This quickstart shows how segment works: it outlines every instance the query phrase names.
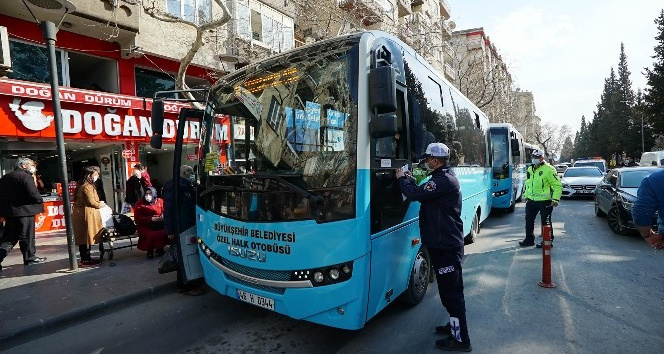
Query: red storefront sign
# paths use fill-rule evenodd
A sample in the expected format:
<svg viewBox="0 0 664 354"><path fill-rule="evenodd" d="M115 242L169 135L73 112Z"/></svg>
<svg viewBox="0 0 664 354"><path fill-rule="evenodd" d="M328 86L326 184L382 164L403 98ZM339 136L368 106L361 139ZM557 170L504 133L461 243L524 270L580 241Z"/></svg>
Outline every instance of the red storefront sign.
<svg viewBox="0 0 664 354"><path fill-rule="evenodd" d="M149 141L152 131L150 112L152 100L129 96L96 92L62 87L60 93L64 139L78 139L108 141ZM50 90L46 85L29 83L15 80L3 79L0 83L0 136L47 138L55 138L55 130L52 106L50 99ZM177 114L181 108L187 106L179 103L166 104L164 108L166 115L164 123L164 143L174 143L177 130ZM196 142L199 137L199 123L193 120L186 123L185 130L185 142Z"/></svg>

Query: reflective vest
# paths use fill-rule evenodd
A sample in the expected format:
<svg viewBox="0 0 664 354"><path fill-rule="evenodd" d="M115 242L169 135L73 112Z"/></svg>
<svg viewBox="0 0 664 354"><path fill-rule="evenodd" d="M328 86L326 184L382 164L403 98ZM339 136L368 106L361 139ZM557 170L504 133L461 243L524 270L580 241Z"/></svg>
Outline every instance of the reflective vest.
<svg viewBox="0 0 664 354"><path fill-rule="evenodd" d="M562 191L562 184L554 167L545 162L534 169L535 165L531 165L527 170L527 177L525 185L526 190L524 195L527 200L539 201L552 200L558 202L560 199Z"/></svg>

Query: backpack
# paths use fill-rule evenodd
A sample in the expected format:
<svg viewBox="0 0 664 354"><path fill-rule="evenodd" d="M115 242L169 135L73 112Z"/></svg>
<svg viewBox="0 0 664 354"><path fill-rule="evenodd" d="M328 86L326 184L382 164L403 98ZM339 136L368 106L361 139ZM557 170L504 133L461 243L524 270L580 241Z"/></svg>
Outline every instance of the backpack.
<svg viewBox="0 0 664 354"><path fill-rule="evenodd" d="M132 234L136 232L136 227L132 219L126 215L120 214L113 214L113 222L115 230L117 234L123 236L127 236Z"/></svg>

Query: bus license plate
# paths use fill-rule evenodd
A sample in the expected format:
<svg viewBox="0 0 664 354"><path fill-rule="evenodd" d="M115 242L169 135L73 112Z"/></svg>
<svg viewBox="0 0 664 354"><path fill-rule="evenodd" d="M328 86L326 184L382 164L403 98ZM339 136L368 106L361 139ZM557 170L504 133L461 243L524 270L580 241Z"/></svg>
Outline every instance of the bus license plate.
<svg viewBox="0 0 664 354"><path fill-rule="evenodd" d="M236 290L236 296L239 300L261 307L273 311L275 310L274 303L274 299L267 298L241 290Z"/></svg>

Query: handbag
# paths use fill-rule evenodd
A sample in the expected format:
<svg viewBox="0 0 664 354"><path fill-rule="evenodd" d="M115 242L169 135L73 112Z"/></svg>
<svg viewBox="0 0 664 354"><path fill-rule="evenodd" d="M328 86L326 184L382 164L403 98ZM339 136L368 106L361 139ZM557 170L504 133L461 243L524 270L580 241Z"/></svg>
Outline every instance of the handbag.
<svg viewBox="0 0 664 354"><path fill-rule="evenodd" d="M176 248L171 245L161 258L158 265L158 270L159 274L163 274L171 272L176 271L178 267Z"/></svg>
<svg viewBox="0 0 664 354"><path fill-rule="evenodd" d="M159 219L150 221L149 226L150 229L153 230L164 230L165 226L164 219L162 218Z"/></svg>

